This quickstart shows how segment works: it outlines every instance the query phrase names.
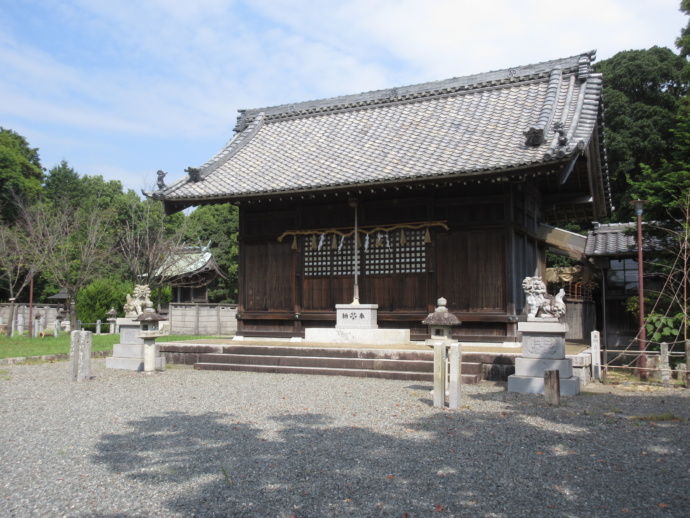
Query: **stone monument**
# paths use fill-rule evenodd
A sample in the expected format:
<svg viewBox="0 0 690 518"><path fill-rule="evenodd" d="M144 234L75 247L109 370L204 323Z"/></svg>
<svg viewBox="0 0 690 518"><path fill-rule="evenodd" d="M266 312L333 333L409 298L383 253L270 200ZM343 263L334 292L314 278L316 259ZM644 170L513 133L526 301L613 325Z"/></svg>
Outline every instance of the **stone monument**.
<svg viewBox="0 0 690 518"><path fill-rule="evenodd" d="M116 323L120 333L120 343L113 346L113 356L106 359L106 368L120 369L138 371L144 371L145 347L145 339L141 336L142 326L140 322L136 320L148 308L152 309L153 304L150 300L150 288L146 285L136 285L132 295L127 294L127 301L124 306L125 318L117 318ZM163 370L165 366L165 358L156 350L155 365L155 370Z"/></svg>
<svg viewBox="0 0 690 518"><path fill-rule="evenodd" d="M565 335L568 330L568 324L560 322L560 318L565 315L566 307L563 301L564 293L562 289L555 298L547 295L545 283L538 277L528 277L522 282L529 307L527 322L518 322L518 330L522 335L522 356L515 359L515 374L508 377L508 392L544 394L544 372L554 370L559 370L560 388L560 395L575 395L580 393L580 381L578 377L573 376L572 360L565 357Z"/></svg>

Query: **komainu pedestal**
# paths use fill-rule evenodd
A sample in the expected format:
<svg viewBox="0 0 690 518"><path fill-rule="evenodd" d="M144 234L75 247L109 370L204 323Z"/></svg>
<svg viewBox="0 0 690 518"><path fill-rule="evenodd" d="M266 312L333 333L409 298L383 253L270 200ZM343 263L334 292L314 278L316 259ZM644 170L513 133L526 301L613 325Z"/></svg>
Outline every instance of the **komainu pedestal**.
<svg viewBox="0 0 690 518"><path fill-rule="evenodd" d="M561 395L577 395L580 391L580 379L573 375L572 360L565 357L565 335L569 327L566 323L542 321L529 321L518 323L518 330L522 335L522 357L515 359L515 374L508 377L508 391L520 393L536 393L540 394L544 392L544 371L559 370L560 390Z"/></svg>

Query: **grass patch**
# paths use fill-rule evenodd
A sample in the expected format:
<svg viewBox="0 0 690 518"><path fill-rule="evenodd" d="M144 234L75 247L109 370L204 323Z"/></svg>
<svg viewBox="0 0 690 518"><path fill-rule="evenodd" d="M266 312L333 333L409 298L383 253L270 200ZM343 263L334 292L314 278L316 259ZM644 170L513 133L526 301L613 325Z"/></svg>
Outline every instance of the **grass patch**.
<svg viewBox="0 0 690 518"><path fill-rule="evenodd" d="M70 342L70 334L63 334L57 337L49 336L42 338L15 337L9 338L5 336L0 336L0 359L61 354L69 354ZM119 343L119 334L117 335L93 335L92 351L112 351L113 344Z"/></svg>
<svg viewBox="0 0 690 518"><path fill-rule="evenodd" d="M671 413L664 413L662 414L656 414L644 416L635 416L630 418L643 421L675 421L680 420L680 418Z"/></svg>
<svg viewBox="0 0 690 518"><path fill-rule="evenodd" d="M10 374L8 370L0 369L0 380L4 380L8 381L11 379Z"/></svg>
<svg viewBox="0 0 690 518"><path fill-rule="evenodd" d="M25 336L8 338L4 335L0 336L0 359L61 354L69 354L70 342L70 334L64 333L57 337L51 336L32 338ZM112 351L113 345L119 343L120 334L105 334L99 335L93 334L92 351ZM159 338L158 342L193 340L219 338L221 337L207 336L171 335Z"/></svg>
<svg viewBox="0 0 690 518"><path fill-rule="evenodd" d="M228 487L232 487L234 483L233 482L231 478L229 476L225 468L223 467L220 468L223 474L225 481L228 486Z"/></svg>

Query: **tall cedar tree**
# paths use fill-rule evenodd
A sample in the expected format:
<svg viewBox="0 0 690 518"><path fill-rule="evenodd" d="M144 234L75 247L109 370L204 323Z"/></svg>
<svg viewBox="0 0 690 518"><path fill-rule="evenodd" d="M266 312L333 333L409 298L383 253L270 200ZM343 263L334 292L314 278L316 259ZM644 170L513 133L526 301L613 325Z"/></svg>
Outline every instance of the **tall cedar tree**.
<svg viewBox="0 0 690 518"><path fill-rule="evenodd" d="M605 135L615 211L612 218L618 221L628 221L634 216L627 202L632 198L629 184L641 176L643 163L655 170L670 156L675 145L672 130L675 125L681 101L688 91L689 66L686 59L675 54L669 48L653 47L647 50L633 50L620 52L611 58L596 64L596 70L604 74Z"/></svg>

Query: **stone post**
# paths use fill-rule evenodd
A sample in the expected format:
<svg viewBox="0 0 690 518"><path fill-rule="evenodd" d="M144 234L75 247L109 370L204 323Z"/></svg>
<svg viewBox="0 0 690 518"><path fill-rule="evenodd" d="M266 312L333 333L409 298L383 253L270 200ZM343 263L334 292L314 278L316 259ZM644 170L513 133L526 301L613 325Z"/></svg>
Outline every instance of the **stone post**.
<svg viewBox="0 0 690 518"><path fill-rule="evenodd" d="M599 331L592 331L591 334L592 376L595 380L601 380L601 356L600 335Z"/></svg>
<svg viewBox="0 0 690 518"><path fill-rule="evenodd" d="M99 318L96 322L96 334L99 335L101 334L101 321Z"/></svg>
<svg viewBox="0 0 690 518"><path fill-rule="evenodd" d="M433 403L434 407L445 407L446 376L447 368L446 343L438 343L434 345L434 377L433 388L434 392L433 399Z"/></svg>
<svg viewBox="0 0 690 518"><path fill-rule="evenodd" d="M685 350L686 370L686 374L685 372L686 380L686 389L690 389L690 340L685 340Z"/></svg>
<svg viewBox="0 0 690 518"><path fill-rule="evenodd" d="M56 319L54 323L54 337L58 337L59 336L60 328L60 321Z"/></svg>
<svg viewBox="0 0 690 518"><path fill-rule="evenodd" d="M666 387L670 386L670 364L669 359L668 344L664 342L660 344L660 362L659 369L660 369L662 385Z"/></svg>
<svg viewBox="0 0 690 518"><path fill-rule="evenodd" d="M17 328L16 326L17 331L20 336L23 336L24 328L24 317L23 313L19 312L17 316Z"/></svg>
<svg viewBox="0 0 690 518"><path fill-rule="evenodd" d="M90 379L90 374L92 342L92 333L88 331L74 331L71 333L70 350L70 380L78 382Z"/></svg>
<svg viewBox="0 0 690 518"><path fill-rule="evenodd" d="M449 356L450 368L449 397L449 409L458 409L460 401L461 379L461 372L462 368L461 361L461 348L458 342L450 345L450 352Z"/></svg>

